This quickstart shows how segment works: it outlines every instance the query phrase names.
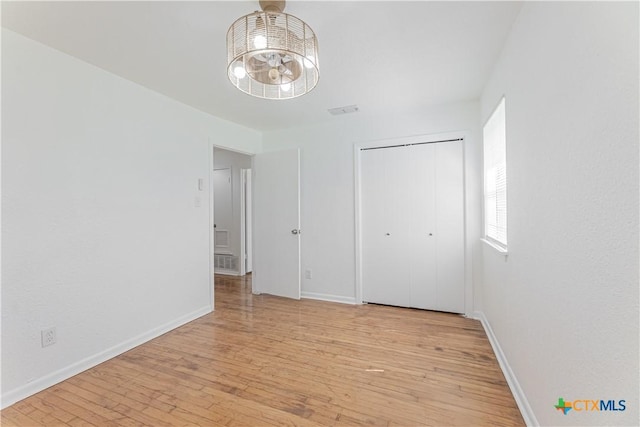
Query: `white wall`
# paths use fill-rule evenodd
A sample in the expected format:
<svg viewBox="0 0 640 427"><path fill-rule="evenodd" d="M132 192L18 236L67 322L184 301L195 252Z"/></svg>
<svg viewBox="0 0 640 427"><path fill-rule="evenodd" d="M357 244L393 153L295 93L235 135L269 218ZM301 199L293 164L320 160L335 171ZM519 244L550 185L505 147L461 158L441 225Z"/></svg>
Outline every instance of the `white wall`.
<svg viewBox="0 0 640 427"><path fill-rule="evenodd" d="M506 94L509 254L507 259L488 247L484 247L483 311L532 410L531 419L545 425L638 425L639 332L638 327L638 192L639 188L638 127L638 2L547 3L529 2L524 5L481 99L484 122L502 95ZM561 396L567 401L579 399L626 399L626 412L570 412L566 416L552 407Z"/></svg>
<svg viewBox="0 0 640 427"><path fill-rule="evenodd" d="M2 35L2 402L4 406L211 310L209 276L209 191L197 192L197 178L208 180L210 167L209 137L216 144L248 152L260 151L261 134L210 116L4 29ZM40 329L56 326L58 343L43 349L40 344ZM195 197L201 197L201 207L195 207Z"/></svg>
<svg viewBox="0 0 640 427"><path fill-rule="evenodd" d="M335 117L333 121L326 124L265 133L263 139L264 150L274 150L295 147L301 148L301 222L302 238L301 243L303 279L302 296L311 296L342 301L353 301L356 295L355 284L355 231L354 144L383 139L457 131L465 131L469 134L465 144L465 167L467 191L467 220L468 306L472 308L471 280L471 262L480 252L479 237L480 219L479 202L480 186L479 105L473 101L428 109L417 109L410 112L397 111L390 115L382 117L370 116L363 112ZM304 271L312 269L312 279L304 278Z"/></svg>
<svg viewBox="0 0 640 427"><path fill-rule="evenodd" d="M222 149L214 149L214 166L216 169L221 168L231 168L232 185L232 228L230 231L230 249L234 256L239 256L242 263L241 250L241 169L251 169L252 160L251 156L238 152Z"/></svg>

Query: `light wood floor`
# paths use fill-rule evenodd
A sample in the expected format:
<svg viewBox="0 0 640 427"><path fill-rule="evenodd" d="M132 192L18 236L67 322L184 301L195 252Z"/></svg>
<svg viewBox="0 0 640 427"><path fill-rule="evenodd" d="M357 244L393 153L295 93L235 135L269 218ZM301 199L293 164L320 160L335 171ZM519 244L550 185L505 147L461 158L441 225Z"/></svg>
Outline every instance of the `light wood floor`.
<svg viewBox="0 0 640 427"><path fill-rule="evenodd" d="M218 276L216 280L216 311L1 411L2 426L70 425L123 426L245 425L254 426L281 425L464 425L511 426L524 424L483 330L477 321L450 314L372 305L353 306L309 300L295 301L266 295L256 296L250 294L250 278Z"/></svg>

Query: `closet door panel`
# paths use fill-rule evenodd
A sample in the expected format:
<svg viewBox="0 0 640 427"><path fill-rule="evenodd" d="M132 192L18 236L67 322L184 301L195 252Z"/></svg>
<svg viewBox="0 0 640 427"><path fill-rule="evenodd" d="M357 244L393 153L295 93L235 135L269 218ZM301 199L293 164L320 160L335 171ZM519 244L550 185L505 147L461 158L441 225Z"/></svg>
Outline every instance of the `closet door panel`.
<svg viewBox="0 0 640 427"><path fill-rule="evenodd" d="M368 302L460 313L464 312L464 217L463 150L462 141L411 145L361 151L361 249L363 292L363 301Z"/></svg>
<svg viewBox="0 0 640 427"><path fill-rule="evenodd" d="M406 155L400 147L381 150L366 150L361 152L361 212L363 301L368 302L402 306L410 306L409 272L407 268L406 243L409 226L403 218L406 213L406 170L401 166Z"/></svg>
<svg viewBox="0 0 640 427"><path fill-rule="evenodd" d="M406 208L406 216L411 224L410 248L408 265L410 270L411 307L426 309L436 309L436 246L435 227L436 223L435 206L436 202L435 161L435 144L424 144L407 147L409 157L407 165L409 185L411 189L412 198Z"/></svg>
<svg viewBox="0 0 640 427"><path fill-rule="evenodd" d="M457 141L436 144L435 159L435 173L437 182L435 208L436 217L437 261L436 271L437 279L437 303L435 309L443 311L464 313L464 196L463 173L463 149L462 142Z"/></svg>

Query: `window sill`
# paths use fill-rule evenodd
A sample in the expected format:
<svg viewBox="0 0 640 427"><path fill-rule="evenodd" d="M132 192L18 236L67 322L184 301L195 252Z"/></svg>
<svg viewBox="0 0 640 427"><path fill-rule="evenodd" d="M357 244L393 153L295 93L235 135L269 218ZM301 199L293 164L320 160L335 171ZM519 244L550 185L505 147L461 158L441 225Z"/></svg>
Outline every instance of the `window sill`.
<svg viewBox="0 0 640 427"><path fill-rule="evenodd" d="M481 241L485 243L487 245L492 248L500 254L506 256L508 255L508 251L504 248L489 240L481 237Z"/></svg>

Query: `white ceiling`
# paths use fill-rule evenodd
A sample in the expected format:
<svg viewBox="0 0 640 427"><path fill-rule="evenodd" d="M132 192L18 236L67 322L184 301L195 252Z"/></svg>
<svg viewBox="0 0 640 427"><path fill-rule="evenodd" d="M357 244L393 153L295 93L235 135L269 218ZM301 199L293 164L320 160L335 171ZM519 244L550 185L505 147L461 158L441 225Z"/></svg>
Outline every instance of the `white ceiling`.
<svg viewBox="0 0 640 427"><path fill-rule="evenodd" d="M362 112L380 114L479 98L483 86L501 50L511 25L520 9L521 2L350 1L288 1L285 11L306 21L316 31L320 48L320 83L310 94L292 100L272 101L250 97L234 88L226 78L226 31L234 20L259 8L258 1L235 1L85 2L2 2L2 26L12 30L213 115L262 131L335 120L328 112L328 108L357 104Z"/></svg>

